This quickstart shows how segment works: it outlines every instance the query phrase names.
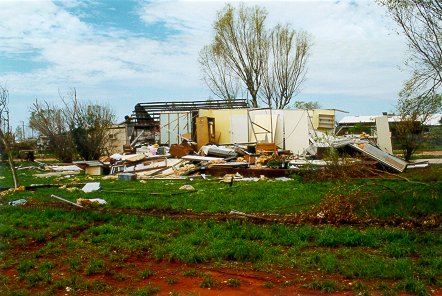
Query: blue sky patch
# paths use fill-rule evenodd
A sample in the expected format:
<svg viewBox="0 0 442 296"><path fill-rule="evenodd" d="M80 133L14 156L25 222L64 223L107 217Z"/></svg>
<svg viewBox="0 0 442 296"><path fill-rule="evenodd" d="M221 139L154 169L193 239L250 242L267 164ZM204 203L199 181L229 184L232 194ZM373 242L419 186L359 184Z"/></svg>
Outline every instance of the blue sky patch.
<svg viewBox="0 0 442 296"><path fill-rule="evenodd" d="M77 16L81 21L90 25L101 31L117 30L129 32L133 35L138 36L143 36L158 40L165 40L169 37L180 33L180 31L166 26L165 22L158 22L151 24L147 24L140 19L139 12L141 5L137 0L107 0L103 1L88 1L74 7L64 5L63 1L56 1L57 5L61 6L70 13Z"/></svg>
<svg viewBox="0 0 442 296"><path fill-rule="evenodd" d="M25 53L27 54L22 53L15 55L7 54L9 55L0 55L0 59L1 71L7 73L25 73L34 71L39 69L46 68L49 64L45 61L38 61L33 58L39 54L34 53Z"/></svg>

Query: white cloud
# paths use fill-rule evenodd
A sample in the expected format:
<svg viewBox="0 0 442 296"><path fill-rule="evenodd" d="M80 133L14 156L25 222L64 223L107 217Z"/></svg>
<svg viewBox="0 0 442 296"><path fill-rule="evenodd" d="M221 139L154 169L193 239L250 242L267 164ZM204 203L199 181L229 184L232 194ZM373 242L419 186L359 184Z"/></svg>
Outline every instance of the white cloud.
<svg viewBox="0 0 442 296"><path fill-rule="evenodd" d="M47 66L25 73L0 73L0 82L7 81L12 97L45 98L58 96L58 90L74 87L87 96L110 100L111 105L127 109L123 112L128 115L136 102L160 97L167 99L180 98L184 99L208 95L202 84L197 60L199 50L212 39L212 26L218 11L224 7L225 1L156 1L142 3L138 15L147 26L163 25L174 32L165 38L161 36L138 35L119 28L100 29L81 20L79 16L69 13L67 9L87 5L87 1L61 1L59 6L49 1L0 1L0 54L5 57L25 53L32 54L31 59L45 62ZM392 33L393 24L385 17L382 9L370 1L359 1L354 5L347 1L306 1L246 1L249 5L256 4L267 7L269 27L279 23L291 23L293 27L306 30L313 38L313 46L307 81L303 88L304 93L310 96L323 95L363 96L390 100L398 92L407 74L399 71L397 67L402 63L406 49L404 39ZM122 97L133 98L130 106L127 100L121 101ZM239 5L239 1L232 1L233 5Z"/></svg>

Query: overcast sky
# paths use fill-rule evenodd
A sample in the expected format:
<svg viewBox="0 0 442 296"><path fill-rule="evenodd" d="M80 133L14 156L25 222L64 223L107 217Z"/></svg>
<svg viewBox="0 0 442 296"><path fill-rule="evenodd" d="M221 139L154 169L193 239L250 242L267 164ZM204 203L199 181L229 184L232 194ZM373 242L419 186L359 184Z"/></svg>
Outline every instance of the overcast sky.
<svg viewBox="0 0 442 296"><path fill-rule="evenodd" d="M79 99L111 105L119 121L132 112L134 105L139 102L182 100L205 100L212 96L201 80L200 71L197 61L199 52L203 46L211 42L213 35L212 26L217 12L228 2L237 7L238 1L209 1L75 0L50 1L38 0L32 1L0 0L0 83L6 86L10 93L9 110L13 128L28 120L30 107L36 99L59 103L59 96L75 87ZM397 27L374 1L331 1L323 0L242 2L252 5L257 4L268 9L267 24L269 28L277 24L291 24L293 28L307 31L312 37L313 45L308 67L307 79L295 100L318 101L323 108L334 108L348 111L353 115L370 115L394 110L398 92L409 74L403 65L407 56L407 47L404 37L396 33Z"/></svg>

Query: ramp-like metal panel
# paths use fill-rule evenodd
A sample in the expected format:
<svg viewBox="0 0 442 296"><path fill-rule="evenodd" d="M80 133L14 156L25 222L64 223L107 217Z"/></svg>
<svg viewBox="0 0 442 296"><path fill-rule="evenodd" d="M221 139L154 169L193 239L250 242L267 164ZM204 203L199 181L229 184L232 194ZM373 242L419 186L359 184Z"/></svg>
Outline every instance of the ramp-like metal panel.
<svg viewBox="0 0 442 296"><path fill-rule="evenodd" d="M393 155L389 154L386 152L373 145L367 141L360 141L358 142L349 144L350 146L368 156L372 158L389 167L394 169L399 172L403 172L406 168L408 164L406 161Z"/></svg>

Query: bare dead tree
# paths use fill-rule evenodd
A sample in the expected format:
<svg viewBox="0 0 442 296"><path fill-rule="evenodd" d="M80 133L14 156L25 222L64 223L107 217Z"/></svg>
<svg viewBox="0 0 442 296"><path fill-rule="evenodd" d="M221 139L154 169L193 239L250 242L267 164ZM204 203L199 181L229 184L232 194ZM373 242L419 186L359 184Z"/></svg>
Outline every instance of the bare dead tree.
<svg viewBox="0 0 442 296"><path fill-rule="evenodd" d="M442 2L438 0L376 0L382 6L386 7L393 20L398 24L407 39L411 55L408 64L414 71L413 75L405 84L399 95L397 110L401 120L397 125L396 130L406 161L410 158L422 141L423 126L428 117L440 110L442 104L439 92L442 85Z"/></svg>
<svg viewBox="0 0 442 296"><path fill-rule="evenodd" d="M209 88L217 97L229 100L238 94L237 82L240 82L239 92L249 94L251 107L258 107L260 101L269 107L284 108L288 106L291 100L298 92L305 78L307 60L311 45L307 33L301 31L297 32L291 29L289 25L284 26L278 25L269 33L265 27L267 12L258 6L250 7L242 5L237 9L227 4L224 9L218 13L214 26L215 35L214 40L209 46L204 47L200 53L200 62L204 81Z"/></svg>
<svg viewBox="0 0 442 296"><path fill-rule="evenodd" d="M239 91L239 83L238 79L229 69L227 65L224 61L221 56L214 54L212 46L205 46L200 53L199 62L201 66L202 76L203 80L210 90L217 98L222 99L228 101L232 101L236 99Z"/></svg>
<svg viewBox="0 0 442 296"><path fill-rule="evenodd" d="M270 40L271 54L268 60L268 69L264 76L263 83L262 94L264 102L270 107L274 107L278 109L284 109L289 105L293 97L298 94L302 83L304 82L307 69L306 66L310 50L311 44L307 33L302 31L298 32L292 29L288 25L284 26L278 25L271 31Z"/></svg>
<svg viewBox="0 0 442 296"><path fill-rule="evenodd" d="M410 64L414 70L413 76L405 85L401 95L416 96L415 94L424 96L436 92L442 86L442 2L439 0L377 0L380 4L387 8L389 13L393 19L400 27L407 39L411 51Z"/></svg>
<svg viewBox="0 0 442 296"><path fill-rule="evenodd" d="M11 141L12 135L9 130L9 113L8 109L9 93L6 87L0 84L0 140L2 145L0 145L4 147L4 151L7 155L13 179L14 184L14 188L18 188L19 184L13 159L11 148ZM6 125L6 131L3 130Z"/></svg>
<svg viewBox="0 0 442 296"><path fill-rule="evenodd" d="M37 100L31 108L31 113L30 126L41 134L47 137L50 143L51 150L64 162L71 162L77 153L85 160L95 160L105 153L105 147L109 140L109 128L113 125L114 114L110 107L91 103L82 103L77 99L76 90L75 88L63 95L59 91L59 96L63 103L63 107L59 107L50 105L46 102L40 103Z"/></svg>
<svg viewBox="0 0 442 296"><path fill-rule="evenodd" d="M77 151L84 160L95 160L105 153L105 149L110 137L108 130L112 126L115 115L109 106L105 105L94 104L90 102L82 103L77 99L76 90L75 88L65 96L60 96L64 104L63 113L66 119Z"/></svg>
<svg viewBox="0 0 442 296"><path fill-rule="evenodd" d="M75 153L75 149L72 136L69 129L69 126L61 108L50 104L46 101L40 102L36 100L31 109L31 115L29 123L30 127L39 132L39 134L47 138L49 142L49 149L63 162L72 162Z"/></svg>
<svg viewBox="0 0 442 296"><path fill-rule="evenodd" d="M230 5L226 5L226 7L219 13L214 25L215 37L211 46L212 48L211 52L218 57L228 68L244 85L250 95L252 107L258 107L258 94L267 60L268 50L268 39L264 24L267 14L265 10L256 6L252 8L241 5L237 11Z"/></svg>

